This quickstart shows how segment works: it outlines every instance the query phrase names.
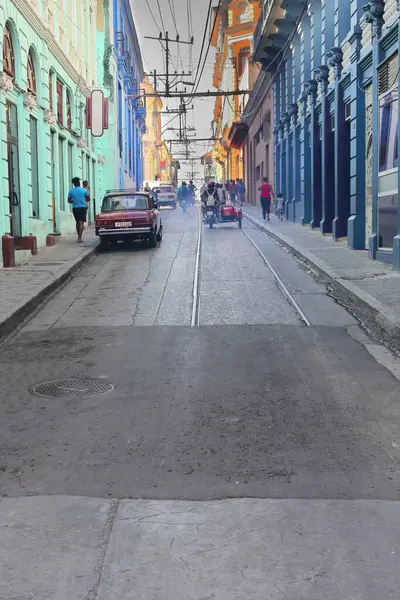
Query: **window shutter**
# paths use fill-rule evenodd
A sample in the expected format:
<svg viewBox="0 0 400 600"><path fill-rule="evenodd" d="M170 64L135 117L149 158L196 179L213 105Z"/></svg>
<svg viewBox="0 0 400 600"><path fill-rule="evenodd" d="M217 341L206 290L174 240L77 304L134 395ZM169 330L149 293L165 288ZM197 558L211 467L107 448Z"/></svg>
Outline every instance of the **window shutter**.
<svg viewBox="0 0 400 600"><path fill-rule="evenodd" d="M384 94L397 84L398 80L399 70L399 64L398 55L396 54L382 65L379 70L378 76L379 84L379 95Z"/></svg>

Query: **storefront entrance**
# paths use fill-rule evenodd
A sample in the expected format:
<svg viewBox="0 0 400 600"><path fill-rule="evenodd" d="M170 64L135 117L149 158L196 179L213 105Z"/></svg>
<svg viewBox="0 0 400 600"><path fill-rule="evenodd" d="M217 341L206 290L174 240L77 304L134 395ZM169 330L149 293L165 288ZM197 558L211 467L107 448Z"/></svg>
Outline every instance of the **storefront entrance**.
<svg viewBox="0 0 400 600"><path fill-rule="evenodd" d="M18 134L17 107L13 104L7 101L6 108L7 144L8 180L9 214L10 214L10 233L14 238L16 250L21 248L22 240L22 226L21 217L20 194L19 164L18 143Z"/></svg>

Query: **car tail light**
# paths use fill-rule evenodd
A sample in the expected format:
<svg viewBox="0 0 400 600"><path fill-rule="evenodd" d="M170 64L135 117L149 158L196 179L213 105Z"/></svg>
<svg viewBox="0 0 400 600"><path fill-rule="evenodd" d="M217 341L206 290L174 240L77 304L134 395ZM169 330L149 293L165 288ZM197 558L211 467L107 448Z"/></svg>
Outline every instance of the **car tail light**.
<svg viewBox="0 0 400 600"><path fill-rule="evenodd" d="M106 219L97 218L95 224L96 227L98 228L103 227L112 226L114 222Z"/></svg>

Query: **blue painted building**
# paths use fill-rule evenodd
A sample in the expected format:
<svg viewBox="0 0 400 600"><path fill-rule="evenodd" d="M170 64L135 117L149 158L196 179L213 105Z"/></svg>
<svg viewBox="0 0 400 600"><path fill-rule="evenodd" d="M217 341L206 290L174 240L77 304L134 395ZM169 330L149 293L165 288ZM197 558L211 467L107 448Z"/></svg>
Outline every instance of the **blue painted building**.
<svg viewBox="0 0 400 600"><path fill-rule="evenodd" d="M319 229L337 240L345 238L352 249L368 249L370 257L390 263L400 271L400 230L398 144L399 131L398 100L400 0L318 0L264 0L254 40L254 57L262 66L262 77L266 80L265 93L272 89L274 102L274 163L276 191L281 191L287 200L288 219ZM251 176L251 155L248 169Z"/></svg>
<svg viewBox="0 0 400 600"><path fill-rule="evenodd" d="M140 92L140 84L144 75L143 66L140 48L129 0L113 0L114 42L117 58L116 104L117 110L117 153L116 160L118 167L118 186L122 188L130 188L141 189L143 185L143 146L142 139L145 129L145 111L139 98Z"/></svg>

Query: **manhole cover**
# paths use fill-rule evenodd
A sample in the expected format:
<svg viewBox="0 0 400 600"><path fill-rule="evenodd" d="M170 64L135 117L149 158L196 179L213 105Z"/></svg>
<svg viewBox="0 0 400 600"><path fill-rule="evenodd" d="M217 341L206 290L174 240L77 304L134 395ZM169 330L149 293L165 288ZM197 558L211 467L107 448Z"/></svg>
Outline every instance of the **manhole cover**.
<svg viewBox="0 0 400 600"><path fill-rule="evenodd" d="M72 379L68 380L61 380L57 381L40 383L32 387L30 391L36 395L48 397L86 397L93 396L110 392L114 389L113 385L109 383L92 380L85 380Z"/></svg>

